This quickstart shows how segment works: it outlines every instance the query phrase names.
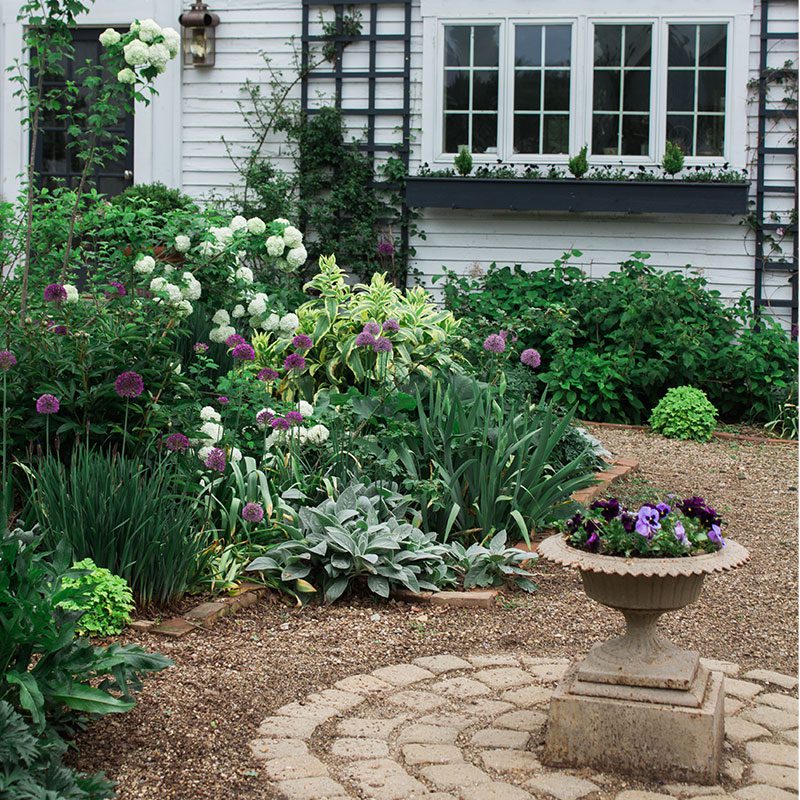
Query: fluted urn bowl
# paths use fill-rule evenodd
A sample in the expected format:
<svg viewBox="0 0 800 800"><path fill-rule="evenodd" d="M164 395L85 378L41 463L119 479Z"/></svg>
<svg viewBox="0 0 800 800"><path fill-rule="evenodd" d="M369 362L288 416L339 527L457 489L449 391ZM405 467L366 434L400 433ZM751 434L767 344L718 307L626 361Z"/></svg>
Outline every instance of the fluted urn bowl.
<svg viewBox="0 0 800 800"><path fill-rule="evenodd" d="M689 691L697 676L699 654L679 649L656 631L656 623L662 614L690 605L698 599L706 576L737 568L749 560L749 552L731 539L717 552L674 558L628 558L596 554L577 549L569 545L564 535L558 534L548 538L539 545L538 552L543 559L579 570L587 596L602 604L618 610L625 616L627 627L625 635L595 646L578 668L578 681Z"/></svg>

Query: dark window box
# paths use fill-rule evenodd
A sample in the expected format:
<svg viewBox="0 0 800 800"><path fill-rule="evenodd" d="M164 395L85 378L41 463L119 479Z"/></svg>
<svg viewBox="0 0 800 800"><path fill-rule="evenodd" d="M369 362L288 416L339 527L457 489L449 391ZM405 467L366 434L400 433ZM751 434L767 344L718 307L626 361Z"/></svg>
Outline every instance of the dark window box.
<svg viewBox="0 0 800 800"><path fill-rule="evenodd" d="M557 211L625 213L656 213L744 215L748 208L748 183L692 182L682 180L620 181L473 178L412 176L407 179L406 201L409 206L421 208L486 209L502 209L526 211Z"/></svg>

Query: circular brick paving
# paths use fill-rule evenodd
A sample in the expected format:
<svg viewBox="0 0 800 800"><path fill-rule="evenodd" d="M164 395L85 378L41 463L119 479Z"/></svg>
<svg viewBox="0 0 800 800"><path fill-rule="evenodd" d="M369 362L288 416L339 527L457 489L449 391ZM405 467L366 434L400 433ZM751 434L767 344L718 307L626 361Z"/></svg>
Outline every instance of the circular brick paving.
<svg viewBox="0 0 800 800"><path fill-rule="evenodd" d="M373 800L553 800L601 800L650 800L715 796L715 800L787 800L797 796L797 678L757 669L740 676L737 664L704 660L708 668L726 673L725 727L726 735L723 774L717 787L678 784L646 786L615 775L545 768L539 761L550 694L567 667L567 660L504 655L463 658L439 654L349 677L330 688L285 706L263 721L257 738L249 746L276 794L291 800L344 800L349 797Z"/></svg>

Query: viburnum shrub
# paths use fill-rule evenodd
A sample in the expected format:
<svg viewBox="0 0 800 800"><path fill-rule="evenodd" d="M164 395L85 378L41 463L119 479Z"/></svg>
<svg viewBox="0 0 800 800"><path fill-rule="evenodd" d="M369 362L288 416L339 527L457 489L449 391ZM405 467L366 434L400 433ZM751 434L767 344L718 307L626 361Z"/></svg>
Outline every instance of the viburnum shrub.
<svg viewBox="0 0 800 800"><path fill-rule="evenodd" d="M654 431L670 438L704 442L709 441L716 426L717 411L703 391L691 386L680 386L668 390L666 394L655 407L650 417L650 425Z"/></svg>
<svg viewBox="0 0 800 800"><path fill-rule="evenodd" d="M681 557L717 551L726 545L722 533L722 519L714 508L709 506L703 497L694 496L682 500L642 505L637 511L626 508L615 498L595 501L585 510L577 514L564 525L568 541L575 548L605 555L628 557Z"/></svg>

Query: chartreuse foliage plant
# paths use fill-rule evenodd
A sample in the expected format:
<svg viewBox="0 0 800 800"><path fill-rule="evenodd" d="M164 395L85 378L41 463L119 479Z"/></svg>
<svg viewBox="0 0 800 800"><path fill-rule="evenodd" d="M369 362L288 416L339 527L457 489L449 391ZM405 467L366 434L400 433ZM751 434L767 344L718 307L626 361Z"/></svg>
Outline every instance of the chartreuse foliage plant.
<svg viewBox="0 0 800 800"><path fill-rule="evenodd" d="M654 431L670 438L704 442L709 441L716 426L717 410L703 391L691 386L681 386L669 389L666 394L655 407L650 417L650 425Z"/></svg>
<svg viewBox="0 0 800 800"><path fill-rule="evenodd" d="M125 580L113 574L107 569L98 567L89 557L74 564L72 569L76 577L65 577L62 585L68 589L77 588L84 591L84 597L80 601L66 600L61 603L61 607L68 610L82 612L78 622L78 631L89 635L108 636L120 633L130 621L134 606L132 593Z"/></svg>

